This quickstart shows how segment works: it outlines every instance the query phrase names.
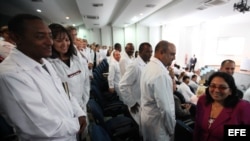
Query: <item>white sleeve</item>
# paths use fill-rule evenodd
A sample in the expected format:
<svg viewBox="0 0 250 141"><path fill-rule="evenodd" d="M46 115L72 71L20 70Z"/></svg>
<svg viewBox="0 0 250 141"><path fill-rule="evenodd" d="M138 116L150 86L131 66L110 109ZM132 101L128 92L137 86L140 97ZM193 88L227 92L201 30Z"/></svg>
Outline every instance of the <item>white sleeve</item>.
<svg viewBox="0 0 250 141"><path fill-rule="evenodd" d="M124 58L122 58L119 62L120 72L121 76L123 76L126 70L127 65L128 63L126 59Z"/></svg>
<svg viewBox="0 0 250 141"><path fill-rule="evenodd" d="M19 129L21 129L23 133L33 136L44 138L53 137L61 137L77 135L75 134L80 130L79 124L78 117L61 118L57 116L53 113L51 113L49 109L54 107L49 107L44 103L43 98L39 91L33 87L35 85L29 86L34 82L31 82L28 84L22 81L19 77L12 74L7 76L9 77L4 76L0 76L1 85L0 86L1 95L0 104L0 111L4 111L5 114L8 115L9 120Z"/></svg>
<svg viewBox="0 0 250 141"><path fill-rule="evenodd" d="M71 100L71 104L75 115L75 117L86 116L86 112L84 111L83 111L75 97L72 95L71 94L70 102Z"/></svg>
<svg viewBox="0 0 250 141"><path fill-rule="evenodd" d="M164 76L161 75L156 79L154 83L155 89L154 94L158 108L159 108L162 116L163 117L164 125L165 128L170 135L172 135L174 134L176 121L175 118L175 105L173 95L173 90L172 81L169 75L168 78L165 74Z"/></svg>
<svg viewBox="0 0 250 141"><path fill-rule="evenodd" d="M133 98L132 89L131 89L134 84L136 77L137 79L137 74L136 69L133 65L129 65L127 68L126 72L125 73L122 77L119 84L119 88L121 93L121 98L122 96L123 102L127 105L129 106L127 107L131 107L136 104L136 99Z"/></svg>
<svg viewBox="0 0 250 141"><path fill-rule="evenodd" d="M115 65L114 64L110 64L109 68L109 72L108 79L109 88L114 88L114 84L115 74Z"/></svg>

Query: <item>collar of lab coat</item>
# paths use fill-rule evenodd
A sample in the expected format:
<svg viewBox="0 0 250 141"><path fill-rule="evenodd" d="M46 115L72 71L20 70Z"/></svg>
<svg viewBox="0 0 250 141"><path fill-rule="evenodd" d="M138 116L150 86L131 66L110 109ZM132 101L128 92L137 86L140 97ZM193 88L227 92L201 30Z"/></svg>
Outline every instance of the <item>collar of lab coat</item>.
<svg viewBox="0 0 250 141"><path fill-rule="evenodd" d="M166 67L167 66L164 66L162 62L157 58L153 57L151 57L150 61L154 62L158 64L164 69L166 69L167 72L169 72Z"/></svg>
<svg viewBox="0 0 250 141"><path fill-rule="evenodd" d="M138 57L136 58L138 61L140 66L145 66L146 64L142 58L138 55Z"/></svg>
<svg viewBox="0 0 250 141"><path fill-rule="evenodd" d="M31 70L35 68L37 68L41 71L43 69L42 66L44 63L47 67L48 65L46 64L50 63L48 61L42 58L43 62L43 64L41 64L32 59L17 49L15 47L12 51L12 55L13 59L20 67L21 69L26 71Z"/></svg>

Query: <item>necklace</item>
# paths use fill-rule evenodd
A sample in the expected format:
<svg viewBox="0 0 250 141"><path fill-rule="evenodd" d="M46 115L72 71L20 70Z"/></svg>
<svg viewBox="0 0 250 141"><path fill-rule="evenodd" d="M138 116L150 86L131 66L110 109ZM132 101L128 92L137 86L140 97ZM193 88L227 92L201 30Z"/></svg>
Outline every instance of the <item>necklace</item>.
<svg viewBox="0 0 250 141"><path fill-rule="evenodd" d="M208 125L209 123L208 128L210 128L212 124L215 120L215 118L210 117L208 120Z"/></svg>

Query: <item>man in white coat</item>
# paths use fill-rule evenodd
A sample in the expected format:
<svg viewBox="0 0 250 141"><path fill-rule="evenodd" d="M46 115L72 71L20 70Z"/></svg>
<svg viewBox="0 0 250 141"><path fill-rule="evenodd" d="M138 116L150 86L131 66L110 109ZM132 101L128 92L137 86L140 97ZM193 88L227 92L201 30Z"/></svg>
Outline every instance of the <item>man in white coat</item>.
<svg viewBox="0 0 250 141"><path fill-rule="evenodd" d="M134 61L134 62L129 65L128 66L125 73L122 77L120 81L119 86L121 94L123 101L128 107L131 115L140 127L140 111L141 111L140 107L141 103L140 101L141 97L140 82L141 72L149 61L151 56L152 56L152 48L150 44L146 42L142 43L141 43L139 47L139 55Z"/></svg>
<svg viewBox="0 0 250 141"><path fill-rule="evenodd" d="M50 63L42 58L51 56L52 51L51 47L53 43L52 41L51 32L47 25L42 20L42 19L36 16L27 14L22 14L15 16L10 20L8 25L11 38L15 41L17 46L0 65L0 79L1 83L0 88L0 112L9 124L13 126L16 130L20 140L45 141L76 141L77 134L85 129L86 125L86 115L80 107L76 100L72 96L70 100L62 85L62 82L57 75Z"/></svg>
<svg viewBox="0 0 250 141"><path fill-rule="evenodd" d="M173 95L173 82L166 67L171 65L172 62L175 58L176 50L175 45L169 42L165 41L161 41L156 45L155 50L154 57L151 58L149 63L146 66L142 72L140 84L141 88L141 128L144 141L169 141L173 140L176 121L175 118L175 105Z"/></svg>
<svg viewBox="0 0 250 141"><path fill-rule="evenodd" d="M119 97L120 98L121 98L120 95L119 85L120 77L120 71L119 64L120 56L120 52L118 51L114 51L113 56L113 62L112 60L109 66L108 84L109 86L109 92L112 93L116 92Z"/></svg>
<svg viewBox="0 0 250 141"><path fill-rule="evenodd" d="M128 65L133 62L134 58L133 56L134 52L134 45L132 43L128 43L125 48L125 52L122 53L121 58L119 62L121 76L123 76L125 72Z"/></svg>

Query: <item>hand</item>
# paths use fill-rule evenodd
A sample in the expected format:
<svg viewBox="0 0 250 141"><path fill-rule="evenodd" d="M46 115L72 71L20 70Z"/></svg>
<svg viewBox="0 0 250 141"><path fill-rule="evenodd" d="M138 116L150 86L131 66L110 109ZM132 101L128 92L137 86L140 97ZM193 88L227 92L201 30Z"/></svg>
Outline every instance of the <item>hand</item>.
<svg viewBox="0 0 250 141"><path fill-rule="evenodd" d="M188 110L191 108L191 104L187 103L185 104L181 104L181 106Z"/></svg>
<svg viewBox="0 0 250 141"><path fill-rule="evenodd" d="M82 116L78 117L78 118L80 126L79 134L80 133L82 133L86 127L87 126L86 117L85 116Z"/></svg>
<svg viewBox="0 0 250 141"><path fill-rule="evenodd" d="M93 68L93 64L92 63L88 63L88 69L91 70Z"/></svg>
<svg viewBox="0 0 250 141"><path fill-rule="evenodd" d="M173 68L169 67L168 68L169 74L172 79L174 79L175 76Z"/></svg>
<svg viewBox="0 0 250 141"><path fill-rule="evenodd" d="M109 91L112 95L115 91L114 88L109 88Z"/></svg>
<svg viewBox="0 0 250 141"><path fill-rule="evenodd" d="M139 108L140 106L137 102L135 105L130 108L130 109L133 114L137 114L135 113L139 112Z"/></svg>

